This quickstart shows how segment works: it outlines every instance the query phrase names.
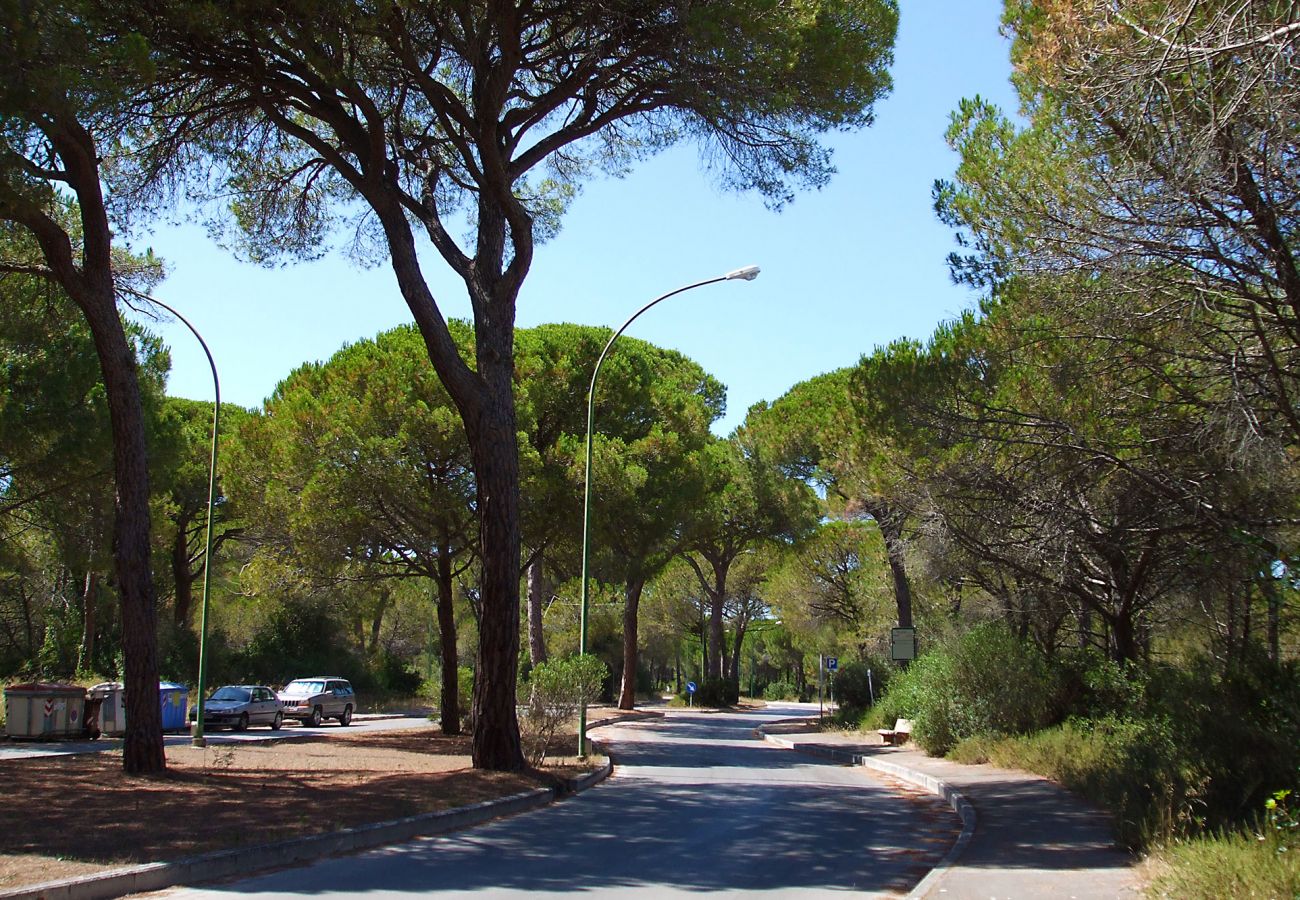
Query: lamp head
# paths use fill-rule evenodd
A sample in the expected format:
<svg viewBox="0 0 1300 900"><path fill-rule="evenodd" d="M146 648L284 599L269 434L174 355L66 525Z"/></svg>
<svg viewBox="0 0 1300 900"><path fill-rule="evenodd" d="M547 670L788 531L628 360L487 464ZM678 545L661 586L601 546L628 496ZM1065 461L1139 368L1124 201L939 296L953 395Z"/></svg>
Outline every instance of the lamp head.
<svg viewBox="0 0 1300 900"><path fill-rule="evenodd" d="M724 276L726 280L742 280L751 281L755 279L760 272L760 267L756 265L751 265L729 272Z"/></svg>

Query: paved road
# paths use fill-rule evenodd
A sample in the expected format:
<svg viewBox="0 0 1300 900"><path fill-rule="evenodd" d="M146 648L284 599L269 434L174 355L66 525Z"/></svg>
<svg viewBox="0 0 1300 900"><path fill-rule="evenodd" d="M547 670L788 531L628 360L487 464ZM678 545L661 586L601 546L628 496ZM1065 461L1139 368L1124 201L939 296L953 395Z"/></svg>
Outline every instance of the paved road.
<svg viewBox="0 0 1300 900"><path fill-rule="evenodd" d="M807 709L775 706L759 712L723 714L671 710L666 718L619 724L597 732L616 760L616 774L603 785L550 807L457 834L425 839L224 885L169 895L212 900L233 893L285 898L365 895L370 900L418 895L454 898L558 897L578 891L601 897L693 896L705 892L748 896L761 890L766 898L841 896L846 889L892 897L914 885L947 850L959 830L955 815L937 800L873 778L867 773L765 744L752 734L756 725L787 715L806 715Z"/></svg>
<svg viewBox="0 0 1300 900"><path fill-rule="evenodd" d="M255 727L243 732L235 732L223 729L205 728L205 737L209 745L282 739L310 735L329 735L354 731L375 732L424 726L429 721L422 717L410 717L369 719L359 714L347 728L340 728L336 722L328 722L317 728L286 722L281 731L273 731L266 727ZM38 741L12 740L0 741L0 760L69 755L115 749L121 746L120 738L102 737L93 741ZM191 739L189 733L181 734L166 734L163 739L166 746L188 746Z"/></svg>

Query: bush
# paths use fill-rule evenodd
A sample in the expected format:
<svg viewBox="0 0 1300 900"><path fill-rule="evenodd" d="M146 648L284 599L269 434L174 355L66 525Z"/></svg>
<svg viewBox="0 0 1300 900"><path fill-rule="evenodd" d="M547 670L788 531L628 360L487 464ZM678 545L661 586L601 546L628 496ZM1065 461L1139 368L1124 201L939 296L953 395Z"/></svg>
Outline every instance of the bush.
<svg viewBox="0 0 1300 900"><path fill-rule="evenodd" d="M845 663L834 676L833 684L834 698L839 706L838 718L846 722L856 722L884 693L883 687L887 683L890 666L877 660L867 659Z"/></svg>
<svg viewBox="0 0 1300 900"><path fill-rule="evenodd" d="M718 708L736 705L739 699L739 687L726 678L705 678L698 685L698 689L691 700L684 694L679 696L692 705L713 708Z"/></svg>
<svg viewBox="0 0 1300 900"><path fill-rule="evenodd" d="M783 681L776 681L768 684L764 689L763 694L763 699L771 701L779 701L796 700L799 696L798 690L794 684Z"/></svg>
<svg viewBox="0 0 1300 900"><path fill-rule="evenodd" d="M594 701L599 695L608 671L604 663L590 654L557 658L538 664L531 672L528 679L529 698L525 720L526 728L525 743L530 761L534 766L542 765L557 733L564 726L575 719L582 705Z"/></svg>
<svg viewBox="0 0 1300 900"><path fill-rule="evenodd" d="M931 755L944 755L963 739L982 733L1001 734L1023 733L1048 724L1059 705L1058 681L1039 652L996 623L973 629L948 647L939 647L913 661L906 670L893 676L876 718L888 722L905 717L913 721L913 739Z"/></svg>

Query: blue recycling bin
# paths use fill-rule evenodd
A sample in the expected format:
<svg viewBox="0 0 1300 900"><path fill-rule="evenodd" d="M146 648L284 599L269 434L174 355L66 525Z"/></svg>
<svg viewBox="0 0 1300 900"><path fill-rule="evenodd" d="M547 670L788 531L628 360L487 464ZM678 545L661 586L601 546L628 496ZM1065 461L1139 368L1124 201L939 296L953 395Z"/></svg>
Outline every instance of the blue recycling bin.
<svg viewBox="0 0 1300 900"><path fill-rule="evenodd" d="M160 682L159 688L162 725L162 731L184 731L188 730L187 707L189 689L186 685L170 682Z"/></svg>

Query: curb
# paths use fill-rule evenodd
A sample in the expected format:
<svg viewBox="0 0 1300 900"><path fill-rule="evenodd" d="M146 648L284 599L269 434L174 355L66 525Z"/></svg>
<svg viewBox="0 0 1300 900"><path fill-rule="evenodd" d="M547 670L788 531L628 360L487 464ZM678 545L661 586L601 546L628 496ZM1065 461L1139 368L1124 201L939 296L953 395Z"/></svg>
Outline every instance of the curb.
<svg viewBox="0 0 1300 900"><path fill-rule="evenodd" d="M613 767L607 756L605 764L559 788L539 788L502 798L452 809L352 827L325 834L313 835L245 848L217 851L172 861L143 864L74 878L0 891L0 900L101 900L225 878L380 846L472 827L499 817L513 815L546 806L562 797L582 792L608 777Z"/></svg>
<svg viewBox="0 0 1300 900"><path fill-rule="evenodd" d="M766 742L788 749L867 768L895 777L922 788L946 801L962 821L962 830L948 852L908 894L908 900L918 900L926 895L959 859L973 838L977 824L976 810L962 794L942 779L899 764L876 759L872 757L830 747L798 743L768 734L761 725L756 731Z"/></svg>

